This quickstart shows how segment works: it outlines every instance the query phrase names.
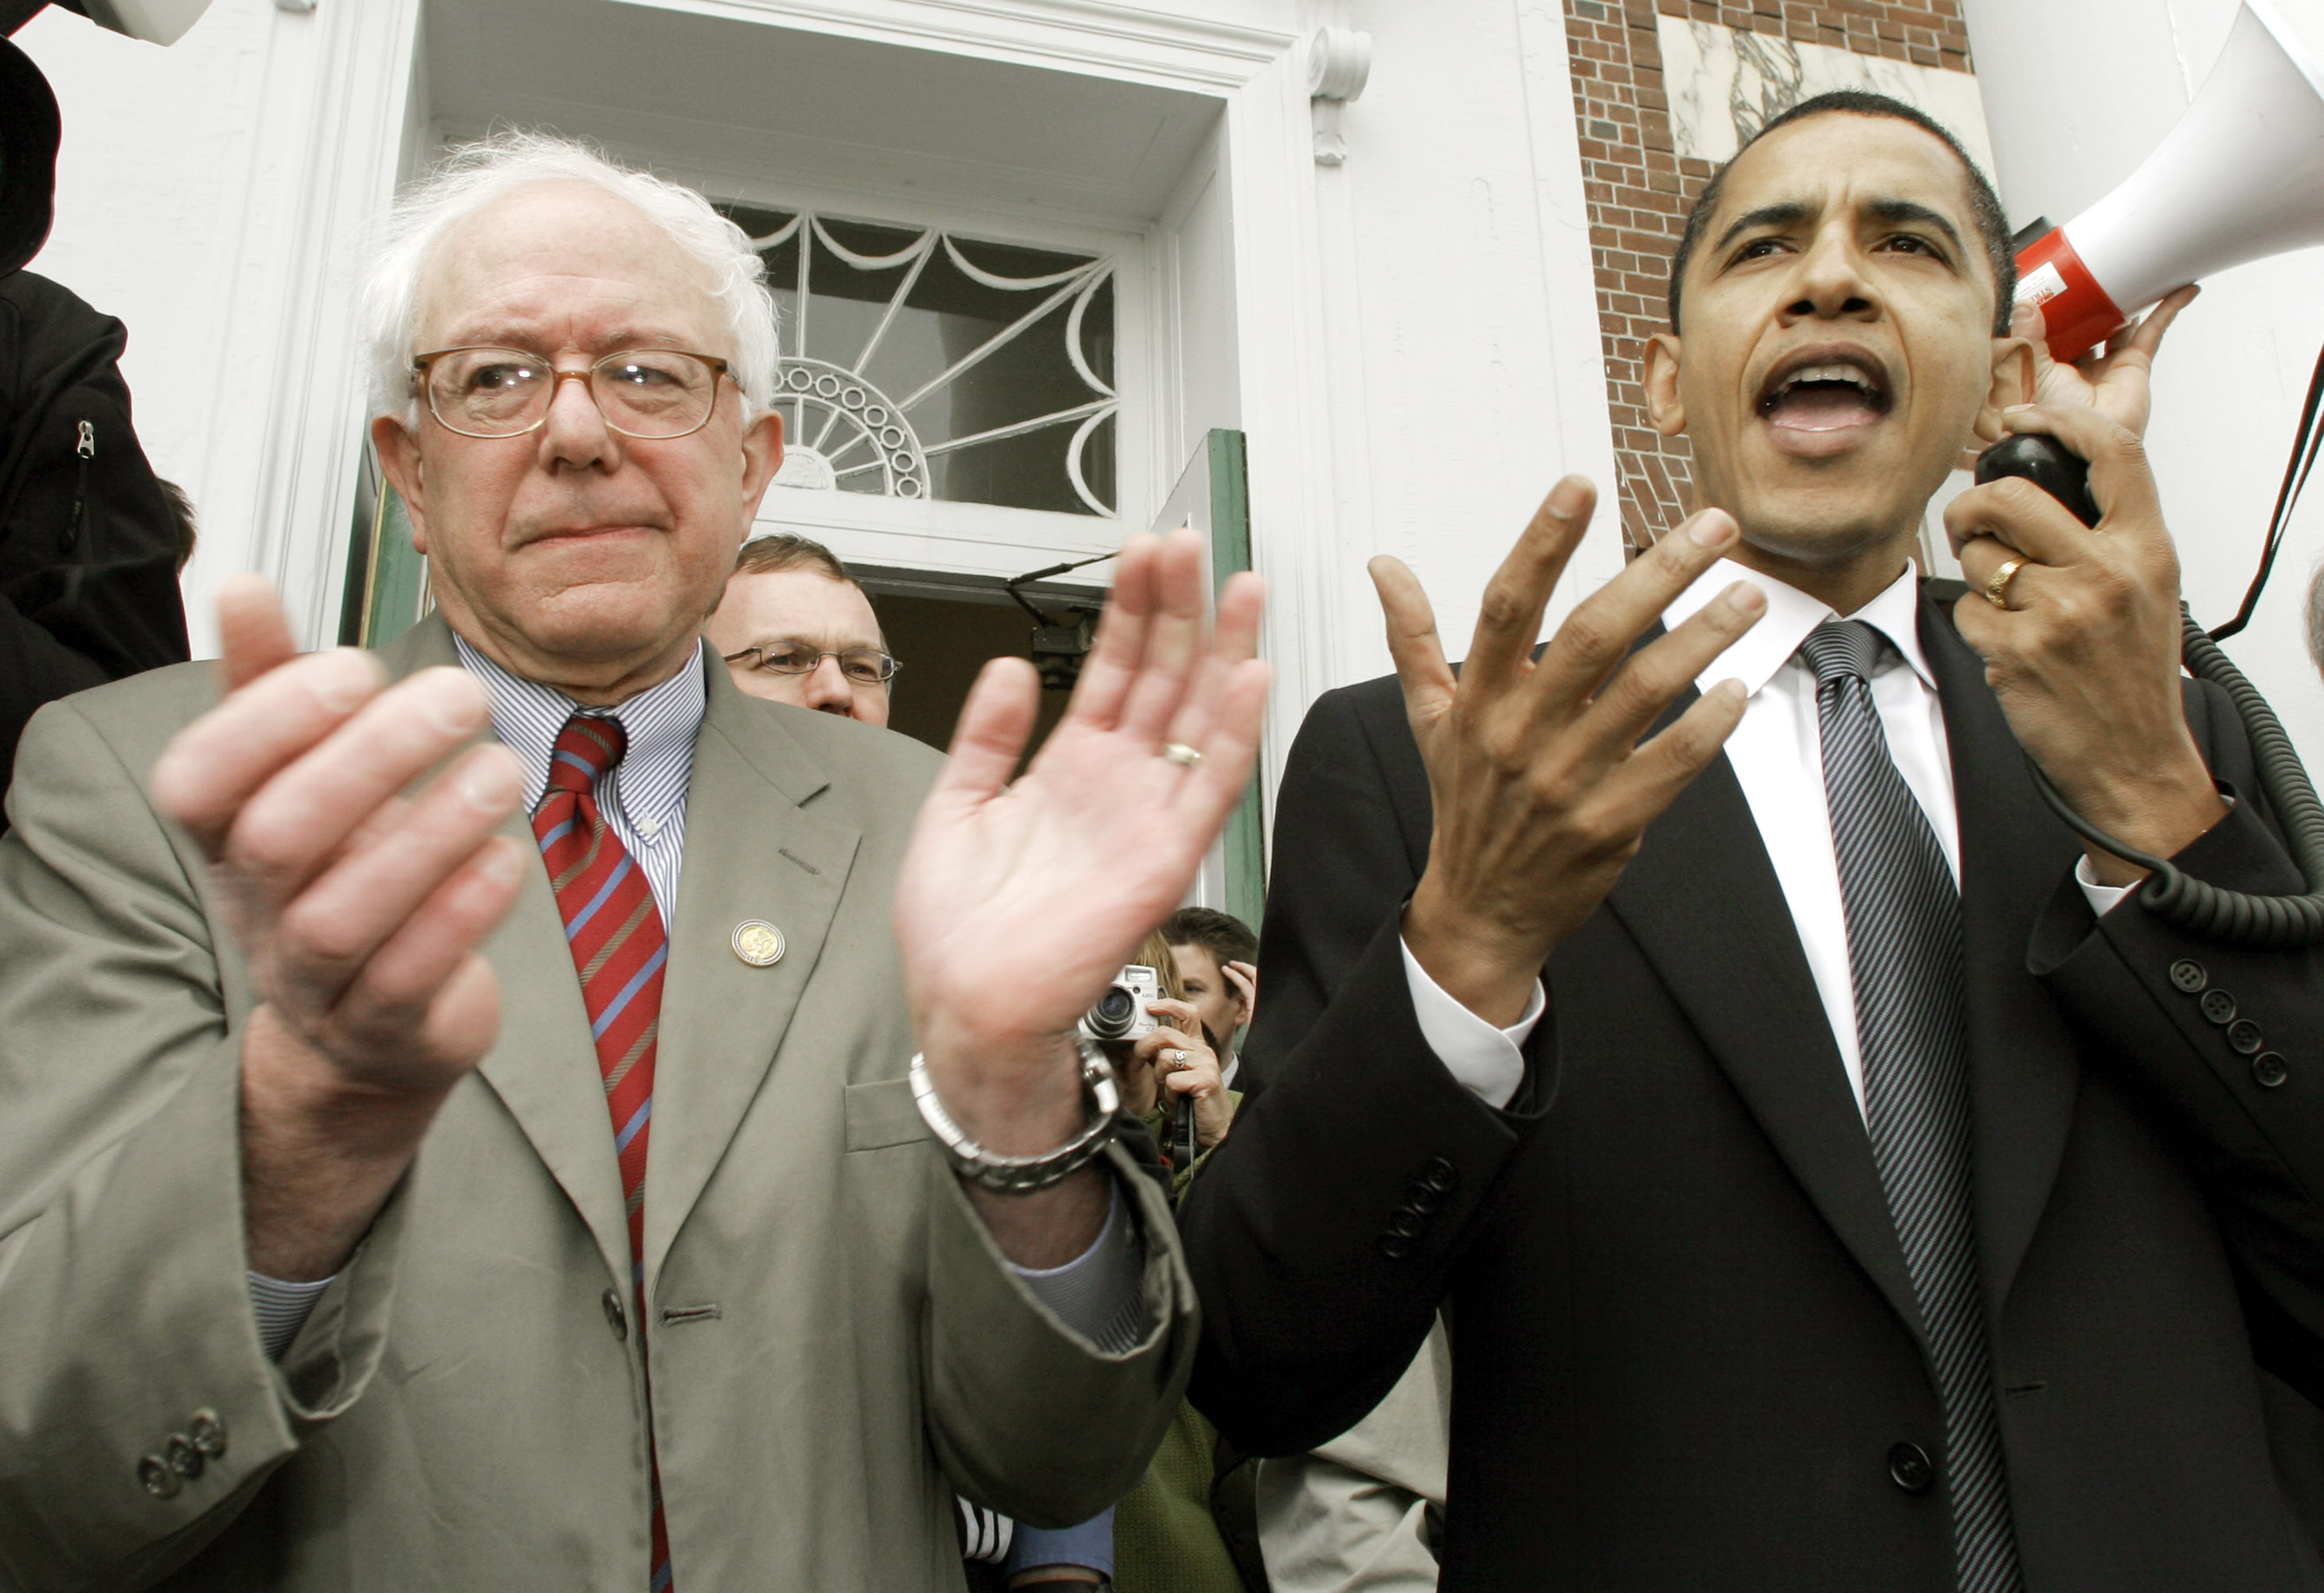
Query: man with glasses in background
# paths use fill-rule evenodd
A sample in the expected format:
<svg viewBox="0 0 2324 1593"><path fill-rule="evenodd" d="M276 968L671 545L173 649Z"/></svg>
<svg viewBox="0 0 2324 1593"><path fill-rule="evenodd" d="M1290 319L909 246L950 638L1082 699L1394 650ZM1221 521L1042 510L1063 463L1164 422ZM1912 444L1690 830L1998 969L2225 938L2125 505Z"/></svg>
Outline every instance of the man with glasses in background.
<svg viewBox="0 0 2324 1593"><path fill-rule="evenodd" d="M870 599L836 555L818 542L797 534L778 533L744 543L719 603L704 628L706 639L724 661L736 686L746 694L885 727L890 714L890 683L901 666L889 652Z"/></svg>
<svg viewBox="0 0 2324 1593"><path fill-rule="evenodd" d="M1199 539L1132 537L1074 704L1027 773L1008 785L1036 714L1037 680L1022 659L990 664L964 709L953 756L745 697L700 637L781 453L772 307L747 240L697 196L551 138L508 134L465 150L399 207L365 289L376 447L429 562L438 612L383 652L298 655L278 603L251 577L221 592L221 664L169 669L51 704L27 731L0 856L0 1585L28 1593L139 1588L343 1593L515 1587L648 1593L767 1586L937 1593L961 1585L954 1492L1033 1522L1083 1520L1134 1484L1180 1398L1194 1306L1162 1192L1111 1140L1113 1098L1074 1024L1184 890L1250 772L1265 688L1255 580L1229 585L1207 636Z"/></svg>

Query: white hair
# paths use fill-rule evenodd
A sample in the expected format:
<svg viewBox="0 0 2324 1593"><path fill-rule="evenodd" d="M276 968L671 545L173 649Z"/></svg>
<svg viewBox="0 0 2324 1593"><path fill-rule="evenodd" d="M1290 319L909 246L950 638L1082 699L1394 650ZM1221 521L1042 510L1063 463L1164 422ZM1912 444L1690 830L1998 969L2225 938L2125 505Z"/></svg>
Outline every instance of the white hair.
<svg viewBox="0 0 2324 1593"><path fill-rule="evenodd" d="M765 409L774 393L779 359L775 304L764 282L764 265L742 228L718 214L698 192L648 173L619 165L578 142L532 131L509 131L455 147L429 175L398 197L364 278L358 310L371 374L373 412L413 414L411 367L422 280L438 248L457 226L518 189L547 183L589 183L630 202L710 274L712 296L724 314L731 347L723 353L752 408Z"/></svg>

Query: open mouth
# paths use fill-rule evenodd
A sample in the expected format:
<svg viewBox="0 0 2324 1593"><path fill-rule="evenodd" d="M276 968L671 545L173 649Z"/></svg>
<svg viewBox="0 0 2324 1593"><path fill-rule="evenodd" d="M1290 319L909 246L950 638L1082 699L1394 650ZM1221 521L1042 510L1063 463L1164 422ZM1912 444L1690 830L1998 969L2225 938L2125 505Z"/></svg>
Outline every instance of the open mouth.
<svg viewBox="0 0 2324 1593"><path fill-rule="evenodd" d="M1887 413L1891 401L1885 373L1869 363L1852 356L1812 360L1777 369L1759 401L1758 413L1768 423L1813 451L1824 451L1815 445L1843 445L1851 434L1870 428Z"/></svg>

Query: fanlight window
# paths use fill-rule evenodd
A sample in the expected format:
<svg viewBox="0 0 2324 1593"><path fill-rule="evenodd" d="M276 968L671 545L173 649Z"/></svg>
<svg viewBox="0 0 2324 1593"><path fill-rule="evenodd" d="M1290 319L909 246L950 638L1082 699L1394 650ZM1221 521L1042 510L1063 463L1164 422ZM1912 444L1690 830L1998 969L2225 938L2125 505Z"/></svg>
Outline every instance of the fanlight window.
<svg viewBox="0 0 2324 1593"><path fill-rule="evenodd" d="M785 419L787 457L777 484L1112 517L1115 511L1114 287L1111 260L816 215L726 206L762 253L779 307L782 371L776 407Z"/></svg>

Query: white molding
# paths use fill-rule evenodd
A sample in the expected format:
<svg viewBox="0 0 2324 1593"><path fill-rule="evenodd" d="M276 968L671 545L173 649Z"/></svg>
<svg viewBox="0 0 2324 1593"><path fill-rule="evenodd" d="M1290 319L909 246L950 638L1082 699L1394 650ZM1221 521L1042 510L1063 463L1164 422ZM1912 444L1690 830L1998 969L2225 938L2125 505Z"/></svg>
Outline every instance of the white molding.
<svg viewBox="0 0 2324 1593"><path fill-rule="evenodd" d="M1230 102L1228 163L1232 192L1243 428L1246 431L1253 563L1272 591L1263 650L1276 670L1261 759L1270 802L1301 718L1316 695L1343 682L1349 627L1364 611L1347 604L1330 430L1331 404L1308 91L1304 60L1288 49Z"/></svg>
<svg viewBox="0 0 2324 1593"><path fill-rule="evenodd" d="M1286 5L1286 28L1277 30L1094 0L622 0L630 4L705 15L768 22L839 36L1107 76L1160 86L1232 87L1251 79L1297 41Z"/></svg>
<svg viewBox="0 0 2324 1593"><path fill-rule="evenodd" d="M323 7L312 17L279 14L268 64L268 109L255 161L294 168L297 177L276 189L281 216L254 207L245 225L244 253L270 258L263 288L236 295L237 344L265 353L247 372L225 373L220 393L239 395L225 412L248 416L264 439L247 515L245 563L276 581L295 632L310 647L336 640L365 414L354 305L355 244L385 210L395 180L420 0L367 0Z"/></svg>

